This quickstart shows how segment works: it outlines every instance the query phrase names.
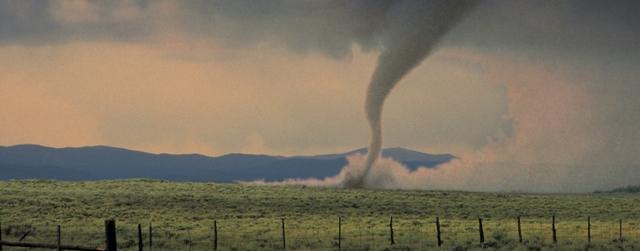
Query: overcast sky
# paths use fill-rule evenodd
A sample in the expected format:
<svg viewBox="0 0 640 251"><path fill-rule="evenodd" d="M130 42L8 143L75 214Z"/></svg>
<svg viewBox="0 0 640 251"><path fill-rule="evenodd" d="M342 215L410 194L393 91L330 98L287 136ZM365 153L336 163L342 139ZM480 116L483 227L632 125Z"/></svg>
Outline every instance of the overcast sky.
<svg viewBox="0 0 640 251"><path fill-rule="evenodd" d="M220 154L238 152L292 155L346 151L367 145L369 133L364 114L364 94L384 39L378 27L392 1L81 1L0 0L0 145L32 143L54 146L110 145L154 152ZM521 140L517 149L530 155L516 160L561 163L597 158L626 165L638 164L640 109L638 78L640 51L640 2L631 0L529 1L484 1L461 21L441 42L438 49L399 83L387 100L383 117L384 145L406 147L426 151L460 154L482 150L502 137L518 138L517 134L536 137L534 141ZM567 144L546 152L557 140Z"/></svg>

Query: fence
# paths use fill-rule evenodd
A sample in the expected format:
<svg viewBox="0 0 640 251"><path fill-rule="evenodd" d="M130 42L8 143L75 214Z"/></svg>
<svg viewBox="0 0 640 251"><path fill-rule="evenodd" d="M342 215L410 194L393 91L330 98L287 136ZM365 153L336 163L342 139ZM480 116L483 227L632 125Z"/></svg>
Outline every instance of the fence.
<svg viewBox="0 0 640 251"><path fill-rule="evenodd" d="M580 222L576 219L562 220L552 216L548 218L535 218L493 219L489 218L465 219L418 218L342 217L314 219L292 217L287 219L257 218L213 220L209 224L185 226L171 226L166 224L159 227L150 224L144 227L139 224L123 224L116 227L115 220L106 220L103 234L96 233L94 228L84 232L92 242L85 246L67 245L63 244L61 227L57 225L56 229L29 227L21 227L14 225L4 228L0 224L0 251L8 250L13 247L67 250L105 251L126 250L379 250L387 249L410 250L421 250L442 247L494 247L520 245L532 245L554 247L570 245L599 245L631 243L640 241L640 227L638 222L618 220L595 220L589 217ZM55 241L48 244L52 236ZM9 241L6 237L17 239Z"/></svg>

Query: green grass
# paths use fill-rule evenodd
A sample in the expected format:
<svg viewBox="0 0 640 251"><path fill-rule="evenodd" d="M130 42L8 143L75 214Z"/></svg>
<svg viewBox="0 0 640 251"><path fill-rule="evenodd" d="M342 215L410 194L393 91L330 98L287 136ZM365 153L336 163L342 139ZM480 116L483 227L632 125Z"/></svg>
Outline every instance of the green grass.
<svg viewBox="0 0 640 251"><path fill-rule="evenodd" d="M586 217L592 217L592 248L597 249L613 249L640 250L640 194L534 194L342 189L238 185L234 184L180 183L151 180L136 180L77 182L37 181L0 181L0 218L4 240L15 240L28 230L32 230L26 241L54 243L56 225L62 225L62 243L89 246L103 246L104 219L115 218L117 222L119 247L124 250L134 250L138 224L143 224L145 241L149 222L154 225L154 250L210 250L213 220L218 221L219 247L223 250L278 250L281 246L281 217L286 219L287 246L289 250L336 250L338 216L343 216L343 250L374 250L395 249L428 250L436 248L434 217L440 217L444 251L458 247L473 249L480 248L478 237L478 217L482 217L487 245L504 250L535 248L569 250L584 250L586 246ZM551 238L551 215L556 215L558 234L558 246L553 244ZM525 243L518 244L515 218L522 214L522 227ZM389 245L389 216L394 216L395 246ZM623 219L623 232L626 242L617 242L619 219Z"/></svg>

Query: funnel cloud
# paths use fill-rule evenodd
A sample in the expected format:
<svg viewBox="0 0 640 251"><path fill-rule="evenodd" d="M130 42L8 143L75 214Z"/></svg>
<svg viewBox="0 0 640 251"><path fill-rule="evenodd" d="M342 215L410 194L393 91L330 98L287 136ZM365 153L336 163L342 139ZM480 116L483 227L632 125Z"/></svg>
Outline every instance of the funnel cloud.
<svg viewBox="0 0 640 251"><path fill-rule="evenodd" d="M371 131L371 138L368 153L363 172L359 175L354 175L352 179L345 179L345 187L363 187L364 178L368 176L374 163L379 157L382 145L382 131L381 118L384 102L393 88L406 74L423 60L431 52L438 42L476 1L453 1L443 0L436 1L410 2L401 2L391 8L386 16L387 20L384 27L388 31L384 45L367 91L365 106L366 115Z"/></svg>

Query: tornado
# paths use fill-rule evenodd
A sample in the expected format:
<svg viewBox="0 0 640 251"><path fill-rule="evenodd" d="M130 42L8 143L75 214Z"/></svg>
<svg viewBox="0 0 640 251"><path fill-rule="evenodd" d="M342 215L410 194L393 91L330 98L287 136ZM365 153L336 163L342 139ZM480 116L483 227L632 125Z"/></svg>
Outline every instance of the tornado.
<svg viewBox="0 0 640 251"><path fill-rule="evenodd" d="M381 51L376 67L372 76L366 93L365 108L366 117L370 127L371 135L370 142L363 172L358 176L353 176L343 182L346 187L360 188L365 186L365 181L381 152L382 142L382 129L381 118L385 99L400 80L431 53L439 42L471 8L479 2L478 0L433 0L429 1L401 1L393 5L386 14L383 26L384 32Z"/></svg>

